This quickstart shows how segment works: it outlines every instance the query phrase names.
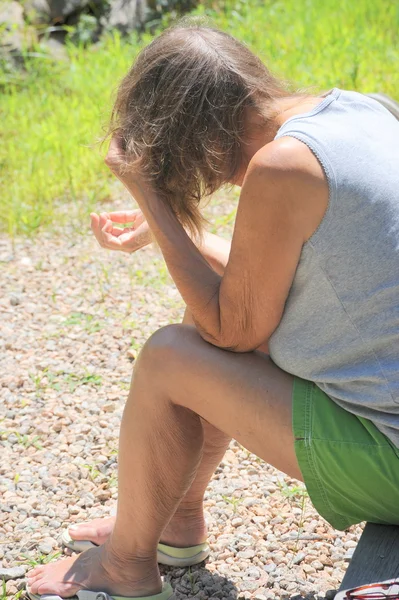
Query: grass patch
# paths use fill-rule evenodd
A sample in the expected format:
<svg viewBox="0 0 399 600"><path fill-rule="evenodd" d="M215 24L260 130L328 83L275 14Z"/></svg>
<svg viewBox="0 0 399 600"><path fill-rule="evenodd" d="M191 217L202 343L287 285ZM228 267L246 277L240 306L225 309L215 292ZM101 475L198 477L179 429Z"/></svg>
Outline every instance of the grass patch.
<svg viewBox="0 0 399 600"><path fill-rule="evenodd" d="M104 165L98 148L95 144L109 115L112 94L140 48L152 39L147 33L139 43L136 37L122 41L118 33L106 38L98 45L87 48L68 46L68 61L56 62L43 55L43 50L26 56L26 72L24 77L14 78L0 71L0 209L3 215L0 227L11 235L18 233L31 233L44 225L67 222L86 228L88 212L113 196L114 180ZM334 86L366 92L378 91L399 96L399 5L382 0L365 0L338 3L334 0L227 0L218 3L205 2L195 13L210 16L215 24L249 44L276 74L295 82L302 88L314 87L315 91L325 90ZM212 3L220 8L208 8Z"/></svg>

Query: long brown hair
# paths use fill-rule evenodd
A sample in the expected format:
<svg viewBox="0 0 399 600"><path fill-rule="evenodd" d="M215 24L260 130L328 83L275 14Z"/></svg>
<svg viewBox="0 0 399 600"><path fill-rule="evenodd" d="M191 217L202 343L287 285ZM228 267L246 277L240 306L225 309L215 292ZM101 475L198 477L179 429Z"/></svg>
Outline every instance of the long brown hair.
<svg viewBox="0 0 399 600"><path fill-rule="evenodd" d="M169 28L142 50L128 73L119 86L110 124L110 133L118 131L124 141L128 165L137 164L184 226L193 233L200 232L203 220L199 207L201 198L210 194L235 177L243 159L243 145L246 108L251 107L266 123L270 116L270 108L277 99L288 95L285 85L271 74L262 61L243 44L228 34L190 19Z"/></svg>

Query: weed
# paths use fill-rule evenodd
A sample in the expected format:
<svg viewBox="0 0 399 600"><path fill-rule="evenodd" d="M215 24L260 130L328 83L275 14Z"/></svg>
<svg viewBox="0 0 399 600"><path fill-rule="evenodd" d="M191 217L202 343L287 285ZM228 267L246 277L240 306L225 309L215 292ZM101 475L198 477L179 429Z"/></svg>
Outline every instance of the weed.
<svg viewBox="0 0 399 600"><path fill-rule="evenodd" d="M35 390L37 394L43 387L42 382L43 376L40 372L39 374L29 373L29 378L31 379L35 386Z"/></svg>
<svg viewBox="0 0 399 600"><path fill-rule="evenodd" d="M73 373L64 373L64 381L68 384L70 393L73 393L76 389L78 387L83 385L90 384L97 386L102 386L102 377L98 375L88 373L84 375L80 375Z"/></svg>
<svg viewBox="0 0 399 600"><path fill-rule="evenodd" d="M0 600L17 600L21 597L24 592L22 589L10 597L7 593L5 578L2 578L1 588L0 595Z"/></svg>
<svg viewBox="0 0 399 600"><path fill-rule="evenodd" d="M41 450L42 446L40 442L40 437L36 435L37 436L30 436L27 434L22 434L15 430L0 430L0 439L4 437L6 438L12 434L16 436L17 440L17 443L21 444L26 449L30 447L30 446L34 446L36 449ZM19 475L18 478L19 481Z"/></svg>
<svg viewBox="0 0 399 600"><path fill-rule="evenodd" d="M290 500L300 500L304 497L308 497L308 493L306 489L303 485L292 485L290 486L284 481L277 480L277 484L280 490L280 493L285 497Z"/></svg>
<svg viewBox="0 0 399 600"><path fill-rule="evenodd" d="M81 326L88 334L93 334L101 330L102 326L100 322L95 320L95 316L87 313L77 312L72 312L63 323L65 327L76 326Z"/></svg>
<svg viewBox="0 0 399 600"><path fill-rule="evenodd" d="M236 511L237 513L238 507L243 501L243 498L227 497L229 496L223 495L222 496L223 500L229 504L231 504L233 507L233 512L235 515Z"/></svg>
<svg viewBox="0 0 399 600"><path fill-rule="evenodd" d="M280 489L281 494L285 497L291 502L298 504L301 511L297 524L297 534L293 551L295 554L298 550L299 544L299 539L301 534L303 530L303 526L306 507L309 496L306 488L302 485L293 485L289 486L283 481L277 481L277 484Z"/></svg>
<svg viewBox="0 0 399 600"><path fill-rule="evenodd" d="M108 479L107 483L107 487L110 488L117 487L118 481L118 479L116 475L113 475Z"/></svg>
<svg viewBox="0 0 399 600"><path fill-rule="evenodd" d="M89 476L90 480L94 482L95 481L97 477L101 476L103 474L97 469L96 465L84 464L86 465L83 465L88 471Z"/></svg>
<svg viewBox="0 0 399 600"><path fill-rule="evenodd" d="M58 551L48 555L40 553L36 557L32 557L28 555L24 554L20 555L24 558L24 561L20 561L21 564L27 564L33 568L39 565L47 564L53 560L59 558L62 554L62 552Z"/></svg>

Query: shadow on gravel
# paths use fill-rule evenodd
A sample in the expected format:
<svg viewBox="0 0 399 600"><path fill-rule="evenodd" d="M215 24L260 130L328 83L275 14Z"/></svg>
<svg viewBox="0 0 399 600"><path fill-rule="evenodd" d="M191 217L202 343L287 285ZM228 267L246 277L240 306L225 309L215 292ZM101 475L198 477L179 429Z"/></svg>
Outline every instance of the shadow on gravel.
<svg viewBox="0 0 399 600"><path fill-rule="evenodd" d="M189 599L192 600L207 600L210 598L229 600L235 600L243 596L238 591L234 583L229 579L216 573L211 572L203 564L186 569L179 569L164 567L161 568L161 575L165 576L165 580L170 582L174 590L177 600Z"/></svg>

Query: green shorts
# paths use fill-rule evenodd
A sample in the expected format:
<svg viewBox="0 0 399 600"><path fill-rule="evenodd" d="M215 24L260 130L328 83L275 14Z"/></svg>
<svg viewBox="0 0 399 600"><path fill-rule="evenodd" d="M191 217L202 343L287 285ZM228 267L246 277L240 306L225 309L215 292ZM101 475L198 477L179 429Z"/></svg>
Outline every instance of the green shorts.
<svg viewBox="0 0 399 600"><path fill-rule="evenodd" d="M338 406L333 400L312 382L295 378L293 396L293 425L296 455L310 499L319 514L336 529L343 530L354 524L364 521L387 524L399 524L399 450L376 427L371 421L354 415Z"/></svg>

